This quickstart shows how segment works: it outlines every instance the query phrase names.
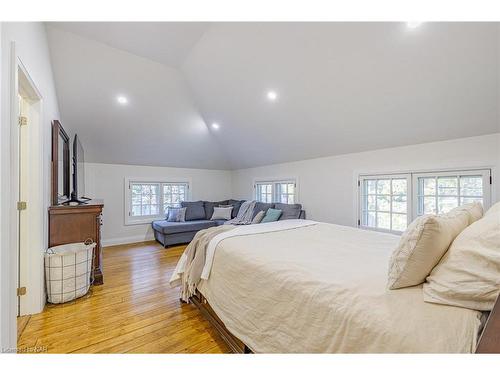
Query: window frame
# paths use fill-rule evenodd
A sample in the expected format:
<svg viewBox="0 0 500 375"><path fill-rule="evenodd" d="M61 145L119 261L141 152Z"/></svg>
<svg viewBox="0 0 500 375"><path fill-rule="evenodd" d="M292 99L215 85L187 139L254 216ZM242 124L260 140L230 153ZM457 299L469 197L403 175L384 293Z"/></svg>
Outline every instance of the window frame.
<svg viewBox="0 0 500 375"><path fill-rule="evenodd" d="M414 192L414 199L412 201L413 210L415 214L413 220L419 216L419 205L418 182L419 178L432 177L437 177L435 178L444 177L477 176L482 176L483 182L483 193L482 197L483 201L483 207L485 211L490 207L491 203L492 176L491 169L466 169L462 170L438 171L412 173L412 188ZM457 198L460 198L460 186L457 186L458 192ZM460 206L460 199L459 204Z"/></svg>
<svg viewBox="0 0 500 375"><path fill-rule="evenodd" d="M254 192L253 195L254 199L258 202L262 202L258 198L258 185L272 185L271 192L271 196L272 200L271 203L276 203L280 202L278 195L279 190L277 187L278 184L294 184L294 204L299 203L299 187L298 180L295 176L290 178L278 178L280 179L273 178L269 178L255 179L253 183Z"/></svg>
<svg viewBox="0 0 500 375"><path fill-rule="evenodd" d="M400 234L403 232L371 227L362 225L363 205L363 192L364 180L377 179L401 178L403 175L410 179L407 183L407 199L408 225L418 217L418 179L422 177L438 177L472 175L476 176L481 175L483 178L483 207L485 211L491 206L491 200L493 188L493 167L484 167L480 168L474 168L427 170L386 173L357 173L357 183L356 222L357 228L396 234Z"/></svg>
<svg viewBox="0 0 500 375"><path fill-rule="evenodd" d="M191 200L192 184L190 179L180 178L164 179L166 178L148 178L140 177L136 178L128 177L124 179L124 225L130 225L147 224L152 222L153 220L164 219L166 215L164 208L164 204L163 189L164 185L181 184L187 186L186 193L186 199L187 201ZM131 215L132 209L132 195L131 188L132 184L159 184L159 215L151 215L133 216Z"/></svg>

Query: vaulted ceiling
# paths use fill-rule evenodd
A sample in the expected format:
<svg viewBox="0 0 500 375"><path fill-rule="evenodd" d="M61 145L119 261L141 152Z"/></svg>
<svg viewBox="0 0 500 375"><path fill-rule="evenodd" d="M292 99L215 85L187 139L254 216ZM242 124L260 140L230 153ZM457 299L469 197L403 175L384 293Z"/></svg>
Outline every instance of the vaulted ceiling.
<svg viewBox="0 0 500 375"><path fill-rule="evenodd" d="M225 169L235 169L296 160L499 132L500 119L500 26L495 23L425 23L416 29L408 29L404 23L50 23L47 28L62 121L83 139L87 161L111 163ZM277 92L277 100L269 101L266 96L269 89ZM120 105L115 100L121 94L128 99L128 105ZM218 130L210 126L215 122L221 126Z"/></svg>

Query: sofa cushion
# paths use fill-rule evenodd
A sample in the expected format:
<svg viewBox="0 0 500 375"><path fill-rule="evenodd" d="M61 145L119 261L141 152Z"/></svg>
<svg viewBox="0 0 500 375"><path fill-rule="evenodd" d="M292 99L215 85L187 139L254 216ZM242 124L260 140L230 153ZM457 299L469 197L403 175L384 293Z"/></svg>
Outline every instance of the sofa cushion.
<svg viewBox="0 0 500 375"><path fill-rule="evenodd" d="M238 213L242 203L245 201L243 200L237 200L232 199L228 200L228 205L234 206L233 207L233 209L231 217L234 218L236 217Z"/></svg>
<svg viewBox="0 0 500 375"><path fill-rule="evenodd" d="M256 202L254 210L252 215L252 219L261 211L265 211L267 214L267 210L270 208L274 208L275 204L273 203L268 203Z"/></svg>
<svg viewBox="0 0 500 375"><path fill-rule="evenodd" d="M204 202L202 201L197 201L193 202L181 202L181 207L185 207L186 209L185 221L189 221L196 220L205 219L205 215Z"/></svg>
<svg viewBox="0 0 500 375"><path fill-rule="evenodd" d="M160 220L156 221L153 221L152 225L154 230L156 230L164 234L171 234L187 232L193 231L197 231L215 226L217 226L215 222L208 220L198 220L182 222L169 222L165 220Z"/></svg>
<svg viewBox="0 0 500 375"><path fill-rule="evenodd" d="M210 220L212 216L213 215L214 207L218 207L220 205L227 205L228 203L228 201L226 200L224 201L214 202L204 201L204 205L205 217L206 220Z"/></svg>
<svg viewBox="0 0 500 375"><path fill-rule="evenodd" d="M301 212L302 208L301 204L290 204L276 203L274 208L282 211L282 214L279 219L280 220L299 219L300 217Z"/></svg>
<svg viewBox="0 0 500 375"><path fill-rule="evenodd" d="M219 219L221 220L211 220L212 222L216 224L216 226L224 225L223 224L227 221L225 220Z"/></svg>

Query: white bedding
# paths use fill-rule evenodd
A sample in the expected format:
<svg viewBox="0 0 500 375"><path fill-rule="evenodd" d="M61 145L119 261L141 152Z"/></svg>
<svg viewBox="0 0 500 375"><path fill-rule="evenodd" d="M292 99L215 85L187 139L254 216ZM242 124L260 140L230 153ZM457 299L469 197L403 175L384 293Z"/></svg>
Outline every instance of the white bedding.
<svg viewBox="0 0 500 375"><path fill-rule="evenodd" d="M205 265L202 272L201 278L205 280L209 278L210 273L213 263L215 252L217 247L220 242L227 238L240 236L244 236L293 229L319 224L317 222L306 220L284 220L254 225L248 225L236 227L229 232L223 232L214 237L210 242L207 249Z"/></svg>
<svg viewBox="0 0 500 375"><path fill-rule="evenodd" d="M229 331L242 340L249 348L258 353L315 352L470 352L474 350L481 323L481 313L472 310L423 302L421 286L389 291L386 287L388 260L399 239L397 236L329 224L319 223L314 225L292 229L231 237L232 231L224 233L224 238L217 243L210 275L198 287Z"/></svg>

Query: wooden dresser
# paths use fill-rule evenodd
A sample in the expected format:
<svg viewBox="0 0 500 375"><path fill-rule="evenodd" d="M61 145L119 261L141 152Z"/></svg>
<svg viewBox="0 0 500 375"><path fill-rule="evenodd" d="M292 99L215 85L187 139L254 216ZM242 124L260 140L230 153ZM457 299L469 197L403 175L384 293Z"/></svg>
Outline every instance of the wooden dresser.
<svg viewBox="0 0 500 375"><path fill-rule="evenodd" d="M75 206L65 205L58 205L49 207L49 247L70 243L83 242L90 238L92 241L96 242L94 266L94 285L99 285L103 283L102 262L102 252L100 227L102 223L101 217L104 204L102 200L91 200L86 203Z"/></svg>

